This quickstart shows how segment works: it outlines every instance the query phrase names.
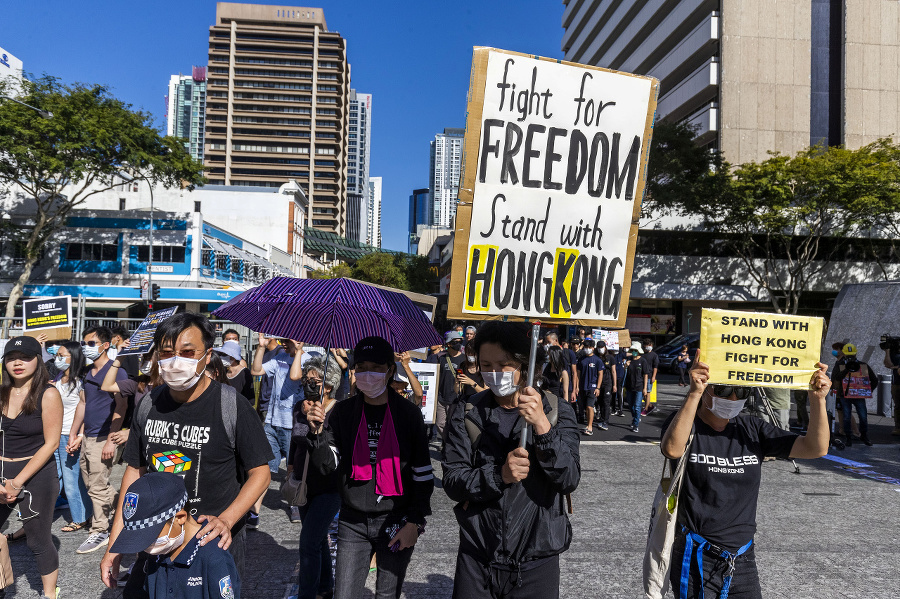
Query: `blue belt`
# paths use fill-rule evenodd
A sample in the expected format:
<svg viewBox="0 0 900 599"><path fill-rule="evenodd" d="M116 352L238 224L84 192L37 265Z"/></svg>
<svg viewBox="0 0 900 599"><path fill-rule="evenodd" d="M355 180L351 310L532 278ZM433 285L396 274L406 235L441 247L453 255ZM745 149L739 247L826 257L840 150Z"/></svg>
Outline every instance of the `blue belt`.
<svg viewBox="0 0 900 599"><path fill-rule="evenodd" d="M703 592L703 559L702 555L704 550L711 550L714 554L728 562L728 568L723 578L723 586L718 599L727 599L734 570L736 558L746 552L752 546L752 540L742 547L734 554L712 544L701 536L688 530L682 525L682 529L685 534L685 547L681 573L680 588L680 598L687 599L690 566L693 554L696 550L698 568L699 566L701 597Z"/></svg>

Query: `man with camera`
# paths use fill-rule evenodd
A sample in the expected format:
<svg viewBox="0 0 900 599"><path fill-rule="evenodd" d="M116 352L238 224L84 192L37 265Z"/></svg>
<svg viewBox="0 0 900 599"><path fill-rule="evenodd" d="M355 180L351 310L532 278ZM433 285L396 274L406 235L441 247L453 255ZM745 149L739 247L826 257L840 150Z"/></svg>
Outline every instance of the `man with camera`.
<svg viewBox="0 0 900 599"><path fill-rule="evenodd" d="M872 446L868 436L867 413L866 400L872 397L874 391L877 387L877 377L867 363L857 359L857 347L851 343L846 343L840 353L846 360L841 364L837 364L832 378L833 386L842 405L845 439L846 447L852 446L851 417L852 407L856 408L859 421L860 438L865 445Z"/></svg>
<svg viewBox="0 0 900 599"><path fill-rule="evenodd" d="M900 436L900 409L898 409L898 403L900 403L900 337L886 335L882 335L881 339L880 348L885 351L884 365L891 371L891 394L894 413L895 426L892 432L892 436Z"/></svg>

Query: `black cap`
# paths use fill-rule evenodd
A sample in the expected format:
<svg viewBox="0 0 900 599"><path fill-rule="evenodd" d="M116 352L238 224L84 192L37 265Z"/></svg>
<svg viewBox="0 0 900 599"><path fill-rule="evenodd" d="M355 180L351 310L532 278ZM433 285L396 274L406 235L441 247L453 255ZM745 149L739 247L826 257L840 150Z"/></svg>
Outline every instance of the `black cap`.
<svg viewBox="0 0 900 599"><path fill-rule="evenodd" d="M150 547L161 535L163 525L177 514L186 504L188 498L184 481L181 476L168 472L150 472L141 477L129 486L122 502L124 528L109 551L116 553L137 553Z"/></svg>
<svg viewBox="0 0 900 599"><path fill-rule="evenodd" d="M8 340L3 353L4 358L11 353L16 352L20 352L29 357L42 356L42 349L40 344L35 338L27 336L19 336Z"/></svg>
<svg viewBox="0 0 900 599"><path fill-rule="evenodd" d="M384 365L393 364L395 359L394 355L394 351L390 344L383 338L376 336L372 336L363 339L358 342L353 353L354 365L366 361Z"/></svg>
<svg viewBox="0 0 900 599"><path fill-rule="evenodd" d="M597 348L605 348L607 347L606 342L602 340L599 340L595 342L596 349Z"/></svg>

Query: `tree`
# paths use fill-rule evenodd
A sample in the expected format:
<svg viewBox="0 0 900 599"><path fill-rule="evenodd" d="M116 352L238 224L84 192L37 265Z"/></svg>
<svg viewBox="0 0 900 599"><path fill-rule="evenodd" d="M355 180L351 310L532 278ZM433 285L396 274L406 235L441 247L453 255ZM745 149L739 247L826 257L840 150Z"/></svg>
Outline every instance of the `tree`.
<svg viewBox="0 0 900 599"><path fill-rule="evenodd" d="M38 79L22 81L19 99L24 103L52 113L52 118L44 118L33 110L12 102L0 102L0 183L21 189L34 209L33 219L19 234L25 263L11 291L6 311L7 318L14 316L15 307L47 241L64 226L71 211L83 205L90 196L112 189L121 174L166 187L182 185L191 189L204 181L201 164L190 156L179 139L161 135L152 125L152 115L132 110L130 106L112 96L107 87L100 85L64 85L56 78L45 76Z"/></svg>
<svg viewBox="0 0 900 599"><path fill-rule="evenodd" d="M309 273L309 278L318 279L351 278L353 274L353 268L344 263L340 263L325 270L317 270Z"/></svg>
<svg viewBox="0 0 900 599"><path fill-rule="evenodd" d="M753 281L766 291L776 312L797 314L803 294L841 248L841 241L849 237L865 237L872 222L880 220L895 222L900 218L900 147L887 140L881 140L859 149L811 147L792 157L774 153L765 161L741 165L733 170L720 198L711 202L701 196L683 198L682 211L702 216L708 228L721 235L747 268Z"/></svg>
<svg viewBox="0 0 900 599"><path fill-rule="evenodd" d="M431 267L427 256L415 255L410 255L406 257L406 276L408 283L408 290L413 292L427 294L432 292L437 279L437 270Z"/></svg>
<svg viewBox="0 0 900 599"><path fill-rule="evenodd" d="M353 278L363 281L394 288L407 290L407 270L404 256L391 254L383 252L374 252L359 259L353 269Z"/></svg>

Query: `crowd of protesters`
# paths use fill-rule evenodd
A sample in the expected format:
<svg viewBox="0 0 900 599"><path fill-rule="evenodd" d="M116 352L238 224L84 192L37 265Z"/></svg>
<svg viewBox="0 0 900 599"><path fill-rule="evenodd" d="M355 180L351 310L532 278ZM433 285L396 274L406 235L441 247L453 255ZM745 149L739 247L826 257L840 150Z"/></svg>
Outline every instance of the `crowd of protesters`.
<svg viewBox="0 0 900 599"><path fill-rule="evenodd" d="M68 507L70 518L61 532L87 534L76 553L104 550L100 577L111 589L124 582L124 597L198 596L238 596L247 561L247 531L258 528L262 501L273 480L280 483L288 520L300 524L298 598L354 599L361 594L372 561L377 565L376 597L399 597L418 538L429 526L434 479L431 451L440 451L443 490L454 502L459 532L453 597L559 597L560 556L571 544L572 530L565 508L581 480L579 438L608 431L612 418L625 418L635 434L655 392L661 363L649 338L614 349L582 330L568 340L549 330L537 347L535 381L525 381L531 351L530 326L495 321L450 331L422 359L439 367L434 426L426 426L421 409L425 396L408 352L398 353L381 337L364 338L353 349L310 350L302 341L258 335L256 350L245 359L238 330L225 330L216 346L216 332L205 316L183 311L162 322L147 354L119 354L129 346L127 329L87 328L80 343L18 337L7 342L3 355L0 525L17 508L24 525L7 540L26 539L36 561L45 597L57 597L58 553L49 533L54 507ZM683 406L663 424L662 452L677 460L686 450L719 451L724 430L732 449L767 457L815 457L825 452L832 428L850 445L855 406L860 440L869 446L865 401L878 382L870 367L857 359L854 344L835 344L837 364L830 380L821 368L799 405L811 407L799 433L787 431L791 395L766 389L775 419L770 425L741 415L746 389L706 385L707 367L686 345L673 358L680 385L690 387ZM704 488L720 483L689 467L683 496L687 506L675 544L676 564L671 575L676 597L697 597L728 584L715 574L715 560L690 565L705 544L718 543L730 553L735 579L731 594L760 595L752 546L756 494L727 488L734 509L708 504ZM126 464L119 490L110 483L111 469ZM122 556L136 554L131 570L120 572ZM203 577L218 576L207 595L201 590ZM827 391L833 385L838 406L825 406ZM328 534L336 520L336 540ZM758 471L750 484L758 490Z"/></svg>

